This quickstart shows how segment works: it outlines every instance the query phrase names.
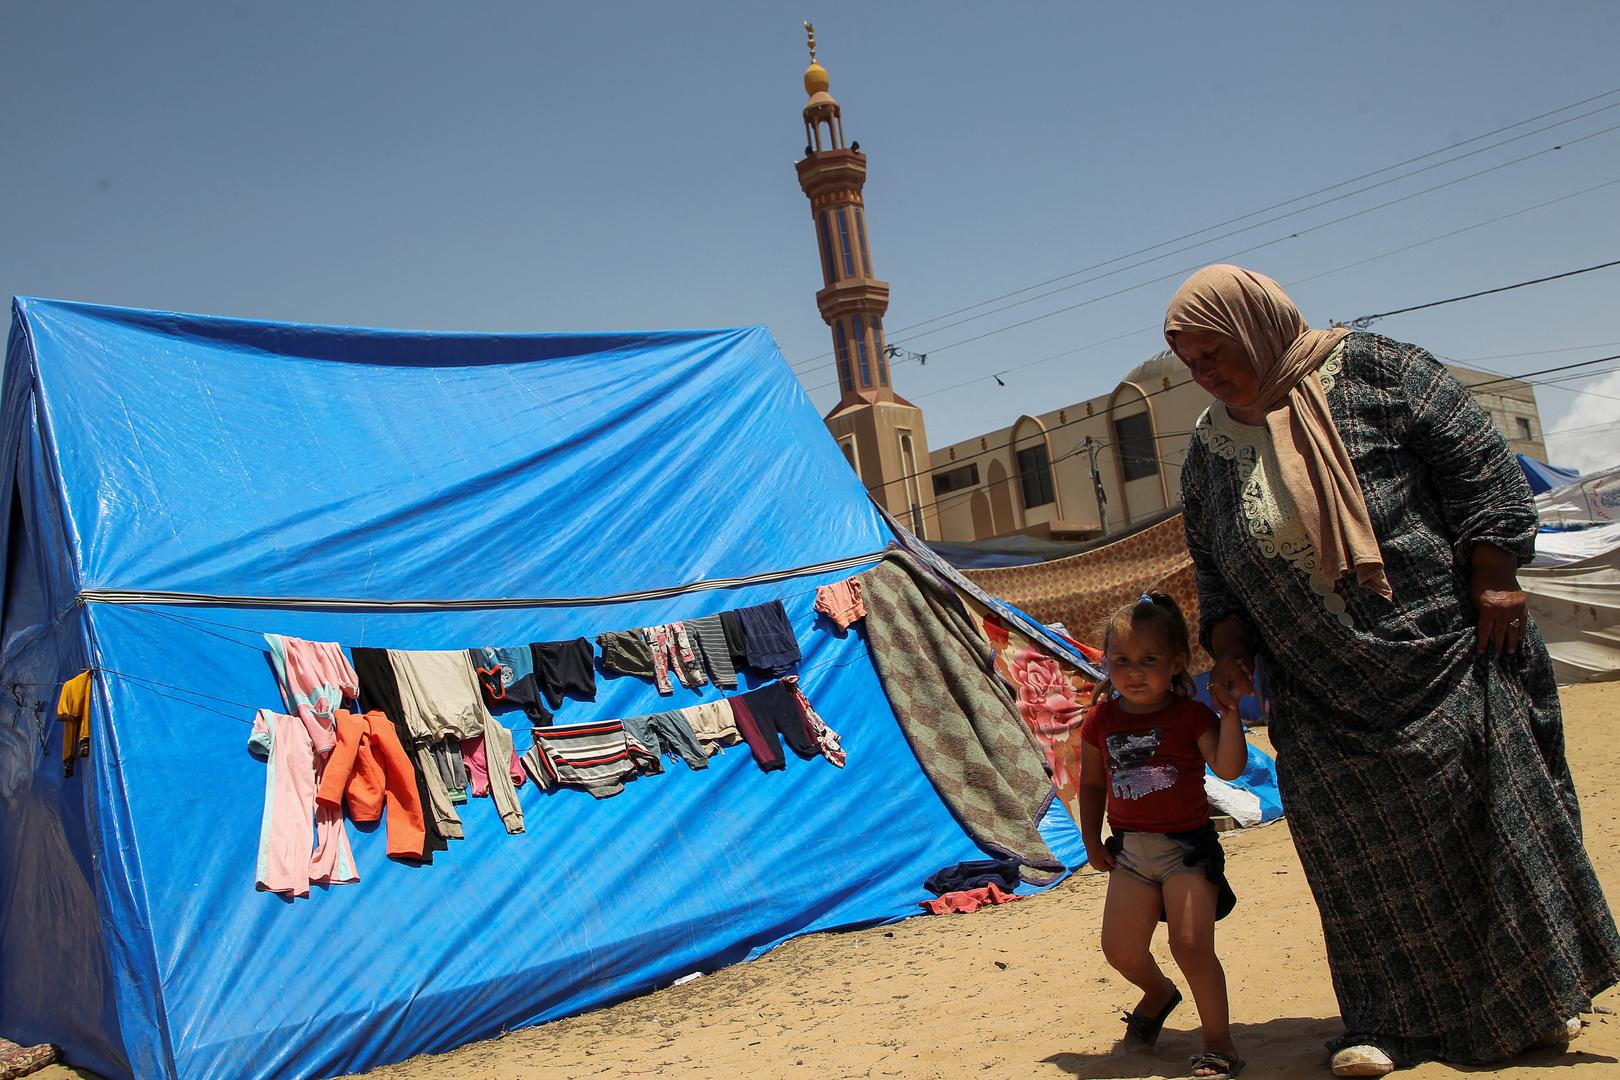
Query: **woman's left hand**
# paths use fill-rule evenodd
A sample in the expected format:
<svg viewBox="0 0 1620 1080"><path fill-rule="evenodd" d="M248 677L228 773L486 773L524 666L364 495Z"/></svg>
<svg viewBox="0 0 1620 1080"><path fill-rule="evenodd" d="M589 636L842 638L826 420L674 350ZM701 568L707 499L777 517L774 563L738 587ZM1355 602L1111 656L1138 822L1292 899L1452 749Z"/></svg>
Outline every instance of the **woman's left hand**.
<svg viewBox="0 0 1620 1080"><path fill-rule="evenodd" d="M1472 569L1471 588L1477 620L1476 652L1516 654L1528 619L1526 595L1519 589L1516 577L1517 562L1511 554L1488 544L1475 545Z"/></svg>

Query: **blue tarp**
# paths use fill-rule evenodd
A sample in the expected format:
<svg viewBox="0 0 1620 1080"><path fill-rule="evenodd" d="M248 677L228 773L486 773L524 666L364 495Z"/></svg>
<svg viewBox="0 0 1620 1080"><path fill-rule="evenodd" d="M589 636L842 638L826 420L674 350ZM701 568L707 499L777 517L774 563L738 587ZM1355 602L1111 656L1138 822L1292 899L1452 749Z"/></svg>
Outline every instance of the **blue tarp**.
<svg viewBox="0 0 1620 1080"><path fill-rule="evenodd" d="M795 934L913 915L928 873L979 854L920 771L878 685L860 629L839 636L811 611L815 585L849 575L848 568L648 599L587 599L731 579L880 552L892 539L765 330L507 336L411 333L260 323L22 299L15 302L0 408L0 494L7 508L0 624L0 1033L64 1046L67 1061L113 1077L324 1076L367 1068L593 1007L761 953ZM762 774L740 748L694 774L678 764L610 799L521 789L527 832L508 837L487 799L462 807L468 837L420 868L387 860L382 830L349 826L361 879L293 902L253 889L265 767L245 749L253 710L281 702L260 636L267 631L358 645L436 649L566 638L702 615L781 596L805 650L803 688L845 743L848 768L791 758L785 772ZM53 703L61 679L93 665L92 756L64 779ZM565 702L558 722L620 716L697 702L695 691L664 699L639 679L604 681L596 703ZM550 606L395 609L331 603L577 598ZM1057 812L1047 830L1060 860L1084 860L1073 823ZM192 604L141 602L143 593L206 594ZM527 727L509 714L521 750Z"/></svg>
<svg viewBox="0 0 1620 1080"><path fill-rule="evenodd" d="M1580 478L1580 471L1552 465L1521 454L1516 454L1517 460L1526 477L1533 494L1539 494L1574 482Z"/></svg>

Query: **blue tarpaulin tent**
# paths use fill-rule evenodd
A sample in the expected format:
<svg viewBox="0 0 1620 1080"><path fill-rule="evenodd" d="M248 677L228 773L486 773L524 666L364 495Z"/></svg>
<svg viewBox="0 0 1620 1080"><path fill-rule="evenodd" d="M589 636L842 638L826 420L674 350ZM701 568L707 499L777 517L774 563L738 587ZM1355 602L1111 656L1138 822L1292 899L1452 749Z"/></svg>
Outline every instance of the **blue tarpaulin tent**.
<svg viewBox="0 0 1620 1080"><path fill-rule="evenodd" d="M980 854L923 775L882 693L858 627L841 636L812 613L814 587L866 567L895 537L860 488L765 329L578 335L424 334L261 323L23 299L15 302L0 407L0 495L7 509L0 629L0 1033L64 1046L68 1062L114 1077L319 1076L354 1071L597 1006L757 954L794 935L915 914L928 873ZM706 614L781 597L805 651L801 684L849 751L846 769L791 757L786 771L763 774L739 747L698 773L677 765L608 799L522 788L527 832L509 837L486 799L461 808L468 835L423 867L388 860L382 830L350 825L360 879L292 902L253 888L266 767L246 749L254 709L281 706L263 633L359 645L437 649L572 638ZM64 778L54 697L63 678L92 668L91 757ZM595 702L565 702L558 722L630 715L700 701L692 690L661 699L648 682L606 679ZM1072 866L1084 859L1072 822L1055 810L1046 827L1057 856ZM522 750L527 728L507 714Z"/></svg>
<svg viewBox="0 0 1620 1080"><path fill-rule="evenodd" d="M1580 471L1552 465L1527 456L1521 453L1516 455L1517 460L1529 483L1533 494L1538 494L1572 483L1580 478Z"/></svg>

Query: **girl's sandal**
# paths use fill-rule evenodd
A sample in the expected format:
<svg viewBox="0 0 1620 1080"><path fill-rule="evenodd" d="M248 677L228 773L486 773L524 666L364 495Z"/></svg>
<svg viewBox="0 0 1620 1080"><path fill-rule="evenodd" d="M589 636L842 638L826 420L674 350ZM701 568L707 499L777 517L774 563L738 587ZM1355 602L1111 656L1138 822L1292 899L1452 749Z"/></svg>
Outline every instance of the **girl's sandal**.
<svg viewBox="0 0 1620 1080"><path fill-rule="evenodd" d="M1127 1026L1127 1033L1125 1041L1129 1044L1150 1047L1154 1046L1165 1022L1170 1014L1182 1001L1183 997L1179 989L1175 989L1172 996L1159 1012L1152 1016L1145 1016L1134 1012L1125 1014L1122 1018Z"/></svg>
<svg viewBox="0 0 1620 1080"><path fill-rule="evenodd" d="M1192 1080L1228 1080L1237 1076L1247 1062L1234 1055L1216 1051L1204 1051L1191 1058L1190 1067Z"/></svg>

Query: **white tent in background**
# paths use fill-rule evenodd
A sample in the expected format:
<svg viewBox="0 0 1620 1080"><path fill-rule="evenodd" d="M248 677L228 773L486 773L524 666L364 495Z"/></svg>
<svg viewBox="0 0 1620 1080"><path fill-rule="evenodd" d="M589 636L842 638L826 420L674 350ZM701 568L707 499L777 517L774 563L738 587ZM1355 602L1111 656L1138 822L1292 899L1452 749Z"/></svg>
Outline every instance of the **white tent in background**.
<svg viewBox="0 0 1620 1080"><path fill-rule="evenodd" d="M1545 526L1583 528L1592 525L1605 525L1620 522L1620 465L1606 470L1589 474L1567 485L1544 492L1535 499L1541 523Z"/></svg>
<svg viewBox="0 0 1620 1080"><path fill-rule="evenodd" d="M1537 535L1535 560L1518 575L1528 599L1530 612L1548 645L1560 684L1620 679L1620 466L1590 475L1537 496L1536 503L1544 530Z"/></svg>
<svg viewBox="0 0 1620 1080"><path fill-rule="evenodd" d="M1553 567L1526 567L1519 572L1520 583L1528 598L1530 612L1550 649L1559 683L1587 682L1620 678L1620 546L1611 546L1607 553Z"/></svg>

